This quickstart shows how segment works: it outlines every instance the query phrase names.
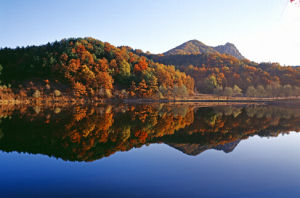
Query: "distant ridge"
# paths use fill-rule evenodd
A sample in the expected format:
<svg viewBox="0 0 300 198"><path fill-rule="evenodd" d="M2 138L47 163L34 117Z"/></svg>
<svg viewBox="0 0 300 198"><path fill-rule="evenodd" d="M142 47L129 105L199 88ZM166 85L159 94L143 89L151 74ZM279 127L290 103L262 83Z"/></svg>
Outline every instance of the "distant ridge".
<svg viewBox="0 0 300 198"><path fill-rule="evenodd" d="M194 156L198 155L203 152L210 149L213 149L225 152L225 153L229 153L233 151L239 143L241 141L239 140L229 143L215 146L208 145L192 144L175 144L169 143L168 145L188 155Z"/></svg>
<svg viewBox="0 0 300 198"><path fill-rule="evenodd" d="M214 47L215 50L222 54L228 54L233 56L239 59L245 59L245 58L239 51L234 44L227 42L225 45L221 45Z"/></svg>
<svg viewBox="0 0 300 198"><path fill-rule="evenodd" d="M201 42L197 40L190 40L164 53L164 55L179 55L177 54L186 55L194 54L209 53L209 52L213 53L217 52L216 50L209 46L208 46Z"/></svg>
<svg viewBox="0 0 300 198"><path fill-rule="evenodd" d="M225 45L221 45L214 47L209 46L197 40L190 40L162 54L167 55L189 55L193 54L195 55L205 53L215 53L228 54L233 56L239 59L243 59L245 58L239 51L234 44L230 43L226 43Z"/></svg>

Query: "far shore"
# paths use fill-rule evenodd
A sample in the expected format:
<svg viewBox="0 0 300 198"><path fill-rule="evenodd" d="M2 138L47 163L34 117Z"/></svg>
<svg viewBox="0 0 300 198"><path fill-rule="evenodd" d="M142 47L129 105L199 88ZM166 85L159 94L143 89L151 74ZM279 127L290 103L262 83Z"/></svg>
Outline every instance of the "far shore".
<svg viewBox="0 0 300 198"><path fill-rule="evenodd" d="M103 99L92 98L84 97L86 98L63 97L47 97L37 98L31 97L20 99L0 99L0 105L23 105L46 106L59 106L78 105L101 104L107 104L130 103L200 103L214 103L212 104L221 103L244 103L275 104L281 103L288 104L300 104L300 97L281 97L267 98L245 97L232 97L218 96L206 94L199 94L193 96L182 98L178 97L172 98L154 99L149 98L127 98L123 99L119 98Z"/></svg>

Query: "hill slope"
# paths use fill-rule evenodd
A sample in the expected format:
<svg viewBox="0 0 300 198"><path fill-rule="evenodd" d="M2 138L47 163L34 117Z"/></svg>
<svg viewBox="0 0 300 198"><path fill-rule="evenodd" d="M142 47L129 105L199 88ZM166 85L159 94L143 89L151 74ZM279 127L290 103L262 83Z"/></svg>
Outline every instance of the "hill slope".
<svg viewBox="0 0 300 198"><path fill-rule="evenodd" d="M244 59L241 60L230 55L217 53L201 53L203 54L177 55L148 55L148 57L156 62L162 63L168 65L174 65L181 71L192 77L195 81L195 86L200 93L211 93L224 95L227 86L226 95L231 95L234 87L236 86L237 95L243 94L250 97L296 96L300 95L300 67L282 66L277 63L257 63Z"/></svg>
<svg viewBox="0 0 300 198"><path fill-rule="evenodd" d="M47 92L50 94L56 89L60 89L65 86L63 91L67 91L79 97L86 96L111 97L128 97L149 98L165 96L168 97L169 93L176 94L176 92L183 94L193 93L194 87L194 83L192 78L177 70L172 66L168 66L156 63L143 56L136 55L130 47L116 47L106 42L102 42L92 38L71 38L40 46L32 46L23 48L11 49L5 48L0 50L0 63L3 68L2 74L0 77L3 83L10 84L16 89L28 84L31 87L22 90L28 94L32 93L32 88L40 90L43 94Z"/></svg>

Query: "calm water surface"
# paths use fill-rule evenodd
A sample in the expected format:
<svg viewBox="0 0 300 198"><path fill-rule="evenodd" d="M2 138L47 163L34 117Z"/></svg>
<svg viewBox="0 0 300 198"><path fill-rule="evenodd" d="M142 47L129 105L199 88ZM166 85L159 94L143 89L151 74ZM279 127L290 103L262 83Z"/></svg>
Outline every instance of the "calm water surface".
<svg viewBox="0 0 300 198"><path fill-rule="evenodd" d="M45 109L37 107L20 109L6 109L1 112L0 153L0 189L1 197L299 197L300 191L300 133L295 132L300 130L300 108L285 106L228 106L200 107L196 105L181 105L155 104L153 105L110 105L94 107L52 108Z"/></svg>

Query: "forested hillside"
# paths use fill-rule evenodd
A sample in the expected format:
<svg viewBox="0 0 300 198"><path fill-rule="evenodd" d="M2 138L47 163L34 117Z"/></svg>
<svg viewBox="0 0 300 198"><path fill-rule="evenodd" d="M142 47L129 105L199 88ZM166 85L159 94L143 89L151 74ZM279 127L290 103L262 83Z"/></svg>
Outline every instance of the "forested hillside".
<svg viewBox="0 0 300 198"><path fill-rule="evenodd" d="M251 97L255 97L300 96L300 67L282 66L277 63L257 63L244 59L240 60L230 55L217 53L203 53L195 55L194 54L186 55L148 55L148 58L161 63L174 65L183 72L192 77L195 81L195 86L200 93L213 93L219 95L245 95Z"/></svg>
<svg viewBox="0 0 300 198"><path fill-rule="evenodd" d="M63 94L78 97L121 98L155 98L186 97L194 93L194 85L199 93L205 93L229 96L268 97L300 96L300 67L284 67L276 63L257 63L244 59L239 59L233 56L226 54L226 50L238 51L232 44L226 44L230 47L218 47L225 52L220 53L198 41L192 41L185 43L193 45L183 45L177 49L165 54L155 55L130 48L126 46L116 47L108 43L91 38L71 38L40 46L32 46L13 49L5 48L0 50L0 63L2 88L0 93L14 93L23 97L59 96ZM187 50L192 53L180 53Z"/></svg>
<svg viewBox="0 0 300 198"><path fill-rule="evenodd" d="M91 38L72 38L40 46L32 46L13 49L5 48L0 50L1 79L3 85L11 86L13 90L17 90L28 96L38 92L37 96L44 94L59 93L63 92L70 93L77 97L92 96L97 96L103 98L117 97L124 98L130 97L145 98L158 98L192 94L194 90L194 80L186 74L176 70L174 66L168 66L151 61L145 57L135 54L131 48L127 47L116 47L110 44Z"/></svg>

